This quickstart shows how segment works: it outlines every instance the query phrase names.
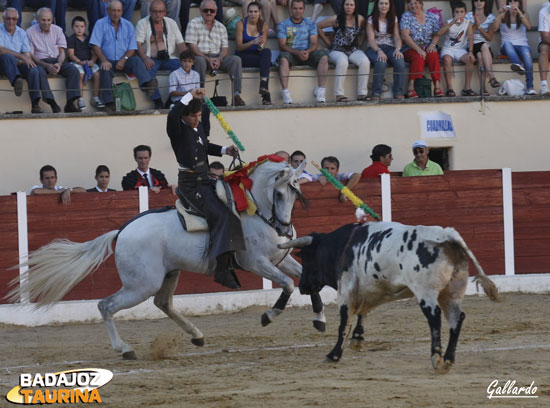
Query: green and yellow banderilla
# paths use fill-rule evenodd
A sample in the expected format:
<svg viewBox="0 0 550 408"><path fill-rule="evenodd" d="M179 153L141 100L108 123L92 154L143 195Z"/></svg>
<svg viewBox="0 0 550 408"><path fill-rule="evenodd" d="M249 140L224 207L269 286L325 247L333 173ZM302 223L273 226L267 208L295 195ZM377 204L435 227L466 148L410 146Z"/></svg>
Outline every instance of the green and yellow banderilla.
<svg viewBox="0 0 550 408"><path fill-rule="evenodd" d="M335 187L357 207L369 214L375 219L380 220L380 216L369 207L359 198L346 186L341 183L341 182L325 169L321 168L316 162L312 162L313 166L317 168L328 181Z"/></svg>

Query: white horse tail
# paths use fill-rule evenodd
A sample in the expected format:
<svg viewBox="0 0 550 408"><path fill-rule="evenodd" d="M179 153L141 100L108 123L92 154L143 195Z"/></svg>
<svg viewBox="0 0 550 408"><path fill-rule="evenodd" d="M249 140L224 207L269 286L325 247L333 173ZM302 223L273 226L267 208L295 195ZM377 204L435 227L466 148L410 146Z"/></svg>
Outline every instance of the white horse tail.
<svg viewBox="0 0 550 408"><path fill-rule="evenodd" d="M486 295L493 301L500 301L501 299L497 288L493 281L490 280L483 270L476 257L468 247L463 239L457 231L453 228L445 228L449 239L459 245L461 248L471 260L479 274L473 279L476 284L476 288L480 283Z"/></svg>
<svg viewBox="0 0 550 408"><path fill-rule="evenodd" d="M87 276L96 271L101 264L113 253L112 244L116 238L119 230L112 230L88 242L78 243L67 240L56 240L30 253L28 261L13 268L28 266L28 270L10 282L10 286L18 285L7 296L11 302L35 302L35 308L51 305L59 301L77 284Z"/></svg>

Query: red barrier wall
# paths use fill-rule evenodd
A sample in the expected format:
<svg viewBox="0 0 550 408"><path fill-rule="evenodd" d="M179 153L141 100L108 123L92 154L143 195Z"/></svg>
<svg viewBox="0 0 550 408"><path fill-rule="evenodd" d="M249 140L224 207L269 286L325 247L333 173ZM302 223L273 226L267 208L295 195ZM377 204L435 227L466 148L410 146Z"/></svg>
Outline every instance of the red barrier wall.
<svg viewBox="0 0 550 408"><path fill-rule="evenodd" d="M504 274L504 244L502 198L502 176L500 170L446 172L446 176L403 178L393 173L391 180L393 221L412 224L451 226L458 230L473 251L488 274ZM56 238L64 238L79 242L90 240L108 231L119 228L128 220L138 214L138 192L126 192L73 194L72 204L63 206L56 195L27 197L29 250L34 250ZM513 184L516 274L550 272L550 172L513 173ZM308 210L297 204L293 219L299 237L313 232L329 232L344 224L355 221L353 204L338 202L338 192L330 185L322 186L316 183L302 185L302 190L312 204ZM7 294L7 282L19 273L5 269L18 263L16 195L0 197L0 298ZM66 299L89 299L102 298L115 292L121 286L112 256L98 271L79 284L67 295ZM207 276L183 272L176 290L176 294L213 292L226 290ZM353 191L381 215L381 189L379 180L363 180ZM151 209L173 204L175 198L167 190L157 194L149 194L149 205ZM261 278L249 273L238 272L244 289L261 289Z"/></svg>

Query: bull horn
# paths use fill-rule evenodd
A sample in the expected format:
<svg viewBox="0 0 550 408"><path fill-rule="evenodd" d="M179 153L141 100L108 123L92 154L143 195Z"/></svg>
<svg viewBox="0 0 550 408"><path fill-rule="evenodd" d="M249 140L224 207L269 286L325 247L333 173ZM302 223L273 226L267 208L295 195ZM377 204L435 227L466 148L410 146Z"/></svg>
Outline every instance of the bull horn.
<svg viewBox="0 0 550 408"><path fill-rule="evenodd" d="M312 236L304 236L306 237L301 237L278 245L278 248L283 249L302 247L308 246L312 244L313 238Z"/></svg>

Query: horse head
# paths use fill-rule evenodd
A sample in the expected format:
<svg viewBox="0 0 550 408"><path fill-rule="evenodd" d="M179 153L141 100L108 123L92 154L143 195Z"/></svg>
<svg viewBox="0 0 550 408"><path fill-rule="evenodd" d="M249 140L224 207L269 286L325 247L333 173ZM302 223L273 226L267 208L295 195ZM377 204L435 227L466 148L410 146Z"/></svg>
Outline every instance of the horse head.
<svg viewBox="0 0 550 408"><path fill-rule="evenodd" d="M301 192L298 181L298 177L302 172L306 164L304 161L298 168L294 169L287 163L277 162L267 162L260 165L250 176L254 180L252 192L259 210L259 215L265 217L281 236L289 236L293 233L291 220L293 207L297 198L303 203L307 202Z"/></svg>

